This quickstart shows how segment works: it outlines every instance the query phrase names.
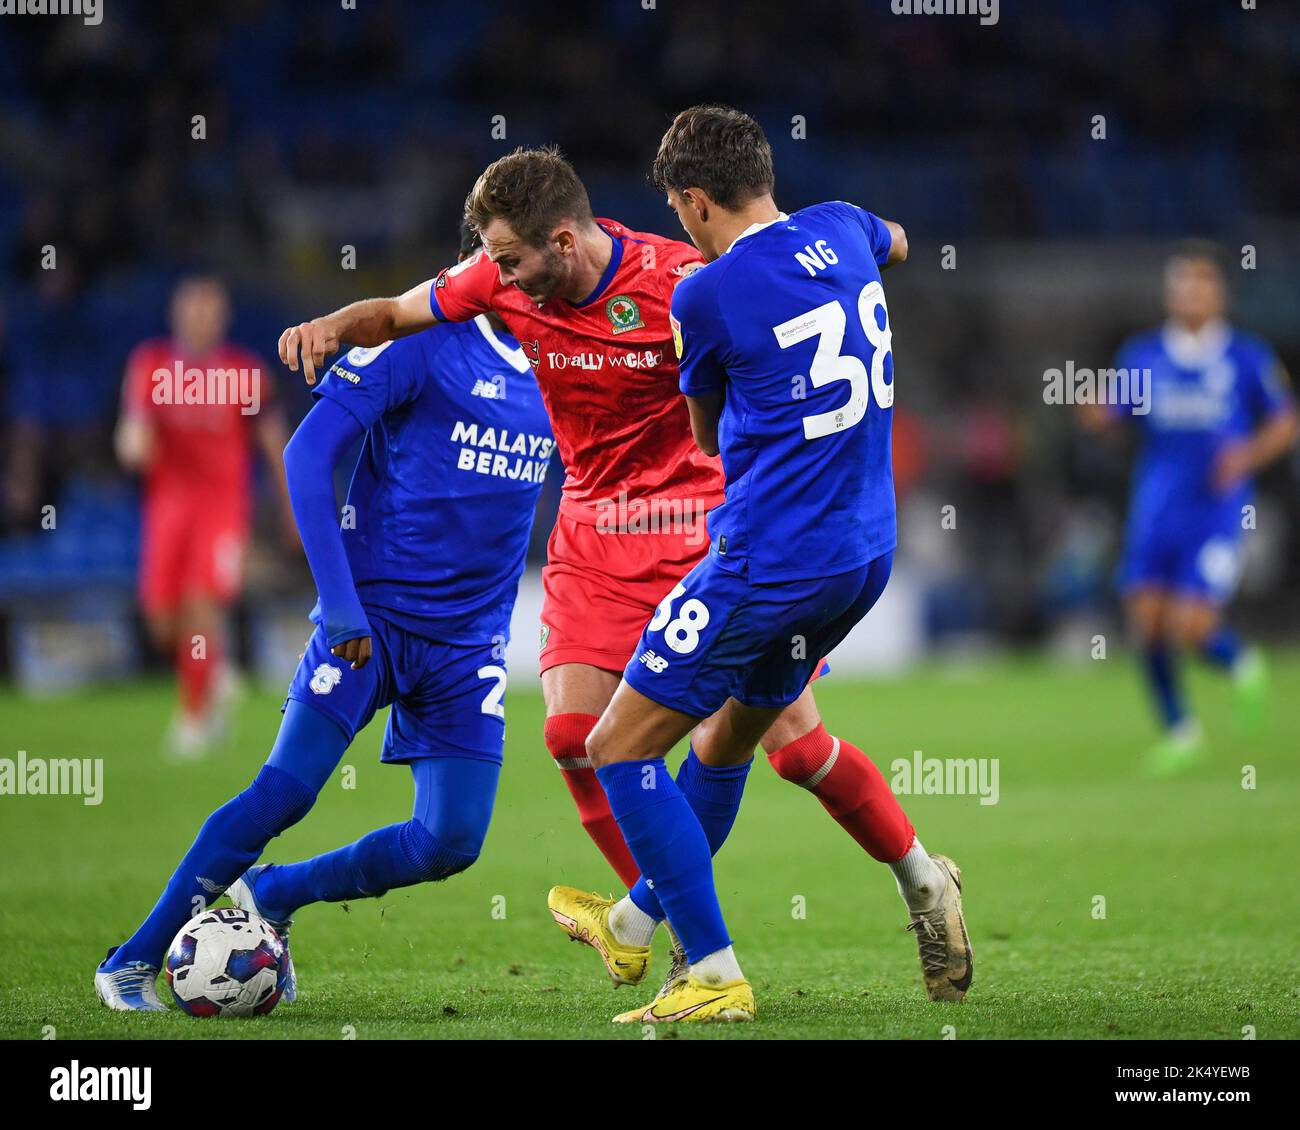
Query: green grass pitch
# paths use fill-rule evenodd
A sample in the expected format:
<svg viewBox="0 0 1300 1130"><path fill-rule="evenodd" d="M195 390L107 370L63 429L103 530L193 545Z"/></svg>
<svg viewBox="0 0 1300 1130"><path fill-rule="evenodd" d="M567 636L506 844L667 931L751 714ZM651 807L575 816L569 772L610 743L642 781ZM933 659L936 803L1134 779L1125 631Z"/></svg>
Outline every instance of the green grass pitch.
<svg viewBox="0 0 1300 1130"><path fill-rule="evenodd" d="M1300 774L1295 733L1300 695L1300 653L1274 656L1273 717L1253 743L1234 737L1229 685L1196 671L1189 687L1211 737L1214 757L1184 777L1159 784L1141 779L1134 757L1154 736L1142 690L1127 658L1067 670L1031 660L986 663L962 671L934 668L868 683L833 676L817 685L828 728L864 747L887 774L895 757L998 758L1000 801L983 807L972 796L902 796L926 847L952 855L964 869L968 921L977 960L973 990L963 1006L927 1004L905 915L887 868L866 858L811 797L756 765L735 831L716 862L719 888L740 959L756 989L760 1020L751 1026L688 1026L651 1032L611 1026L611 1015L649 997L666 965L661 941L647 987L612 991L593 951L566 942L545 911L545 891L558 881L610 892L616 881L581 830L564 785L543 748L540 694L509 694L506 769L484 858L464 876L371 900L306 908L293 932L300 1000L254 1022L111 1014L94 999L91 972L107 946L124 938L147 909L205 815L252 779L276 732L279 697L265 690L244 699L232 748L197 765L167 765L157 752L172 693L159 683L40 702L0 695L7 756L104 758L104 803L92 808L71 797L0 796L0 934L5 960L0 986L0 1036L78 1038L477 1038L481 1037L640 1038L1241 1038L1250 1025L1259 1039L1300 1037L1300 893L1291 873L1300 854ZM307 819L271 844L266 858L285 861L328 849L410 814L407 770L377 763L382 718L372 723L343 761L356 770L353 789L336 773ZM1242 788L1243 766L1254 766L1256 788Z"/></svg>

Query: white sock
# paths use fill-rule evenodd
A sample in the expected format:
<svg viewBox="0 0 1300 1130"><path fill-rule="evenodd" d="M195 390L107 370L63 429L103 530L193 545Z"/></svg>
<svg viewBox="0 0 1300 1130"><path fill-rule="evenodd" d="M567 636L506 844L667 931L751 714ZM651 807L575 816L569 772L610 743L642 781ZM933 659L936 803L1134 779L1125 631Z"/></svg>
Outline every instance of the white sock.
<svg viewBox="0 0 1300 1130"><path fill-rule="evenodd" d="M931 910L942 897L947 888L948 872L928 856L919 839L914 838L912 846L902 859L889 865L894 877L900 894L911 912Z"/></svg>
<svg viewBox="0 0 1300 1130"><path fill-rule="evenodd" d="M691 964L690 971L695 978L705 984L718 985L743 979L743 975L733 951L733 947L729 945L723 949L713 952L700 961Z"/></svg>
<svg viewBox="0 0 1300 1130"><path fill-rule="evenodd" d="M1262 657L1259 651L1253 646L1243 645L1233 666L1230 673L1234 680L1241 681L1256 673L1258 668L1262 665Z"/></svg>
<svg viewBox="0 0 1300 1130"><path fill-rule="evenodd" d="M648 915L633 903L629 896L624 896L610 909L609 922L611 930L619 943L624 945L649 946L660 922Z"/></svg>

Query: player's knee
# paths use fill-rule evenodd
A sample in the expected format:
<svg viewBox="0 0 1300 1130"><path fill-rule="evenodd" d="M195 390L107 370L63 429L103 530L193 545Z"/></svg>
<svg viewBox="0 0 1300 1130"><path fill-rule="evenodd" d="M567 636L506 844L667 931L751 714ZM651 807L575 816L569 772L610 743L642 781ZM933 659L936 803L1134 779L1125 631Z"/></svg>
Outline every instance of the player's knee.
<svg viewBox="0 0 1300 1130"><path fill-rule="evenodd" d="M402 851L409 866L411 882L427 882L436 881L467 870L478 860L482 845L482 835L465 834L448 838L447 842L435 835L418 820L413 819L403 826L399 837Z"/></svg>
<svg viewBox="0 0 1300 1130"><path fill-rule="evenodd" d="M170 614L153 613L146 616L146 627L150 642L155 649L161 653L170 654L174 648L176 639L176 626L174 616Z"/></svg>
<svg viewBox="0 0 1300 1130"><path fill-rule="evenodd" d="M562 770L585 768L586 751L585 742L597 720L594 715L570 713L549 716L544 723L544 739L547 750Z"/></svg>
<svg viewBox="0 0 1300 1130"><path fill-rule="evenodd" d="M1127 608L1127 623L1129 635L1136 646L1145 649L1161 646L1175 641L1162 606L1152 602L1134 600L1130 602Z"/></svg>
<svg viewBox="0 0 1300 1130"><path fill-rule="evenodd" d="M602 728L598 724L587 737L584 744L584 752L594 770L608 763L611 750Z"/></svg>
<svg viewBox="0 0 1300 1130"><path fill-rule="evenodd" d="M441 819L431 827L417 822L433 841L455 857L467 861L455 870L463 870L476 861L480 854L486 837L487 826L471 815L459 819L455 813Z"/></svg>
<svg viewBox="0 0 1300 1130"><path fill-rule="evenodd" d="M829 759L835 753L835 739L828 733L820 722L816 728L772 750L765 749L770 765L783 780L803 786L824 770Z"/></svg>
<svg viewBox="0 0 1300 1130"><path fill-rule="evenodd" d="M268 835L275 836L300 821L314 805L315 794L311 788L290 774L273 766L264 765L251 785L239 795L250 816Z"/></svg>
<svg viewBox="0 0 1300 1130"><path fill-rule="evenodd" d="M585 753L593 769L599 769L621 759L618 755L620 750L628 760L628 750L626 744L611 742L597 727L587 739L585 745ZM647 750L633 755L637 757L646 757L663 756L663 754Z"/></svg>
<svg viewBox="0 0 1300 1130"><path fill-rule="evenodd" d="M599 769L620 760L647 760L665 757L676 740L666 742L661 728L654 719L623 717L616 720L611 719L611 712L607 711L596 723L584 740L584 751L593 769Z"/></svg>

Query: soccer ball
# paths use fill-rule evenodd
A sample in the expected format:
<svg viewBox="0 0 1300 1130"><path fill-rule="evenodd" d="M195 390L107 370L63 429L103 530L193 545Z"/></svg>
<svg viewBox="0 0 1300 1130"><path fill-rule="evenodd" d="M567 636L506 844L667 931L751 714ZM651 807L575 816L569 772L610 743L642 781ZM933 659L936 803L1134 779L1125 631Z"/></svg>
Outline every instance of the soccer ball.
<svg viewBox="0 0 1300 1130"><path fill-rule="evenodd" d="M241 909L223 908L202 912L183 927L172 942L164 964L166 980L179 1007L192 1016L247 1017L269 1013L279 1001L287 981L286 945L276 930L260 916Z"/></svg>

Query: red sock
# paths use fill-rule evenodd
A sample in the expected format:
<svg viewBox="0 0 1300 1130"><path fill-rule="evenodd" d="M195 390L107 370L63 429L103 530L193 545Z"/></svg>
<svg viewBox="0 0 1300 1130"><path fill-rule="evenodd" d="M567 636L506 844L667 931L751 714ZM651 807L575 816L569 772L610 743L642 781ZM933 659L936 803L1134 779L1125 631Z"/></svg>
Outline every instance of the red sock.
<svg viewBox="0 0 1300 1130"><path fill-rule="evenodd" d="M628 889L634 885L640 874L610 808L606 795L586 754L585 741L598 720L595 715L571 713L555 715L546 719L544 731L546 747L562 772L565 782L577 806L582 825Z"/></svg>
<svg viewBox="0 0 1300 1130"><path fill-rule="evenodd" d="M195 658L195 646L190 635L184 635L178 648L177 663L180 686L182 708L185 714L193 718L205 716L210 704L215 677L220 665L220 657L211 636L204 641L204 651L201 658Z"/></svg>
<svg viewBox="0 0 1300 1130"><path fill-rule="evenodd" d="M816 729L770 754L769 761L780 776L811 791L835 820L874 858L885 863L896 862L907 853L915 837L914 829L879 770L865 754L852 744L831 736L820 723Z"/></svg>

